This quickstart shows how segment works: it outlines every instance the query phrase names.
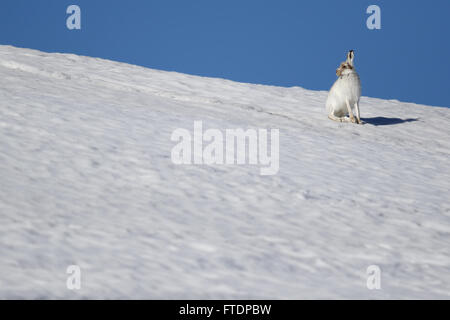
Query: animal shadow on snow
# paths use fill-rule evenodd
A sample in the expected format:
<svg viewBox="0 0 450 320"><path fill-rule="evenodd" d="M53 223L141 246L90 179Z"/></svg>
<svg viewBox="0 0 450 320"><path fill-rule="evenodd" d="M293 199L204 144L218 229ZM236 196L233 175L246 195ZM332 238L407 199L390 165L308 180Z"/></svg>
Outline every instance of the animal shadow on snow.
<svg viewBox="0 0 450 320"><path fill-rule="evenodd" d="M371 118L361 118L365 123L375 125L373 126L393 125L405 123L410 122L414 122L420 120L417 118L411 118L405 119L397 118L377 117L373 117Z"/></svg>

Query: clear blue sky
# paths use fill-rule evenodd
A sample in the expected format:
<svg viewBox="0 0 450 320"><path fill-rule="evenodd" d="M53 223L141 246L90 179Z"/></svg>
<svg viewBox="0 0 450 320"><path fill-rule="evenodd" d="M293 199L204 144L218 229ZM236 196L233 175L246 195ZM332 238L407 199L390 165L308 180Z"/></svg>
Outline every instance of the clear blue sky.
<svg viewBox="0 0 450 320"><path fill-rule="evenodd" d="M270 0L126 0L0 0L0 43L52 52L66 52L115 60L153 68L206 76L220 77L238 81L283 86L300 86L308 89L328 90L335 79L335 70L349 49L354 49L356 54L355 62L363 82L363 95L426 104L450 107L450 0L417 1L394 0L326 0ZM82 30L71 31L66 28L66 9L71 4L80 5L82 12ZM366 26L366 7L374 3L381 7L382 30L369 30Z"/></svg>

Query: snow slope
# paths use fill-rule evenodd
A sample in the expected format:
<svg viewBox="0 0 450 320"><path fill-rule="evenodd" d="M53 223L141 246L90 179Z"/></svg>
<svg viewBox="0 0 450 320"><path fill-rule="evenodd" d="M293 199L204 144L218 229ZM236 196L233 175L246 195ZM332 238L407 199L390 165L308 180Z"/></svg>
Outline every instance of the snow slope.
<svg viewBox="0 0 450 320"><path fill-rule="evenodd" d="M298 87L286 88L248 84L160 71L105 60L66 54L52 54L0 45L0 298L215 298L358 299L399 298L450 298L450 109L362 97L361 110L365 126L335 123L327 119L324 106L327 93L306 90ZM171 160L171 133L178 128L193 130L194 120L202 120L204 129L263 128L280 130L280 169L277 175L261 176L256 165L174 165ZM70 265L80 265L82 289L73 291L66 288L66 268ZM368 290L366 268L377 264L381 269L381 290ZM331 70L329 79L323 79L331 86L335 73Z"/></svg>

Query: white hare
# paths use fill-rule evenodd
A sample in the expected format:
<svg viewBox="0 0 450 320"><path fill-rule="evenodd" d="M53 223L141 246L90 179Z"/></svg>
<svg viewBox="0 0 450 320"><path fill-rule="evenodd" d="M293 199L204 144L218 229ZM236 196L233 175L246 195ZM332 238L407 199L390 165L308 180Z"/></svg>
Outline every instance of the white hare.
<svg viewBox="0 0 450 320"><path fill-rule="evenodd" d="M326 109L328 113L328 117L332 120L342 122L349 122L361 124L363 123L360 118L359 102L361 94L361 85L359 75L355 70L353 62L354 56L353 50L350 50L347 55L347 60L340 65L336 72L338 78L331 88L328 97L326 104ZM356 120L353 112L354 110L356 113Z"/></svg>

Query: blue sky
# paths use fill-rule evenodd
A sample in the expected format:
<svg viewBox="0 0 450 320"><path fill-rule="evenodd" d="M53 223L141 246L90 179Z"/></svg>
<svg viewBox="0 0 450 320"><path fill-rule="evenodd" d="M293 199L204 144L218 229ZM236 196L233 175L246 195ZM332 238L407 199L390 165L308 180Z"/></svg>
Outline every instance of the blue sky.
<svg viewBox="0 0 450 320"><path fill-rule="evenodd" d="M0 43L52 52L66 52L115 60L153 68L206 76L225 78L238 81L283 86L297 86L317 90L328 90L335 79L335 70L349 49L355 49L355 63L362 79L363 95L433 105L450 107L450 22L450 0L419 1L307 0L226 0L120 0L0 0ZM72 4L79 5L82 11L82 30L68 30L66 26L66 8ZM381 7L381 30L369 30L366 26L366 9L371 3Z"/></svg>

